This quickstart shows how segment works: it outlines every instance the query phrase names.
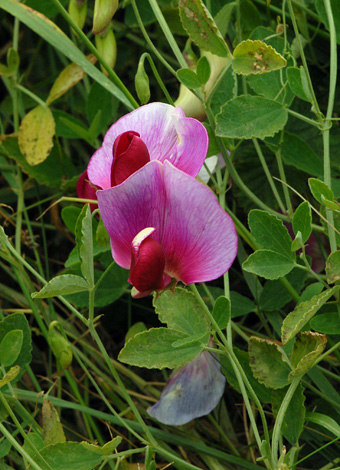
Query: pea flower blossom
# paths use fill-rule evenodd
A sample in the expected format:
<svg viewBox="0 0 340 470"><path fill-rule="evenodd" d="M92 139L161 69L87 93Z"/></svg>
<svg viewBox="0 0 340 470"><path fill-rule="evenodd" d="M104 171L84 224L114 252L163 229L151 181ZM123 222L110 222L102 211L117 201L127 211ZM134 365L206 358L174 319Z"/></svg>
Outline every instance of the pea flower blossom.
<svg viewBox="0 0 340 470"><path fill-rule="evenodd" d="M199 173L207 153L208 143L207 133L203 125L195 119L186 117L183 110L167 104L155 102L141 107L125 115L112 125L106 134L102 145L93 155L86 170L78 179L77 190L78 196L82 198L96 199L96 193L98 189L106 189L120 184L132 174L154 159L163 163L168 160L176 167L194 177Z"/></svg>
<svg viewBox="0 0 340 470"><path fill-rule="evenodd" d="M187 284L212 280L218 278L228 270L235 258L237 250L237 236L232 219L220 206L215 196L209 189L192 177L172 165L169 161L161 162L156 160L150 162L117 186L97 192L99 208L103 222L110 237L113 258L120 267L130 270L129 281L135 288L135 297L145 296L155 290L163 290L173 279Z"/></svg>
<svg viewBox="0 0 340 470"><path fill-rule="evenodd" d="M203 351L193 360L185 366L175 369L172 373L162 393L159 401L147 410L150 416L167 425L182 425L187 423L193 419L209 414L217 405L223 395L226 380L221 371L221 367L215 356L207 351Z"/></svg>

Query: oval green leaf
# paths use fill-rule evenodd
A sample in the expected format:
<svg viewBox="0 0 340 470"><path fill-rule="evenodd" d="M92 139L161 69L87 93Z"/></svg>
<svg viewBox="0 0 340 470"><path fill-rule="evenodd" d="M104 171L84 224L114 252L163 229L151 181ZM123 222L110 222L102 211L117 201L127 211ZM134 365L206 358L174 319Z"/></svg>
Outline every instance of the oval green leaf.
<svg viewBox="0 0 340 470"><path fill-rule="evenodd" d="M88 290L89 286L85 279L79 276L70 274L65 274L56 277L52 279L38 292L32 293L32 298L45 298L54 297L60 295L65 295Z"/></svg>
<svg viewBox="0 0 340 470"><path fill-rule="evenodd" d="M10 366L15 363L21 351L22 346L23 342L23 331L20 329L16 329L8 332L4 337L1 342L0 347L0 364L4 367Z"/></svg>
<svg viewBox="0 0 340 470"><path fill-rule="evenodd" d="M259 96L243 95L229 101L221 108L221 112L216 117L217 126L216 129L216 135L225 138L234 138L245 139L258 138L263 140L267 137L272 137L285 126L288 118L288 113L287 109L277 102Z"/></svg>
<svg viewBox="0 0 340 470"><path fill-rule="evenodd" d="M283 322L281 330L281 335L283 344L285 344L295 337L295 336L307 323L324 304L339 290L339 286L336 286L331 289L326 290L317 295L314 296L309 300L302 302L291 312L287 315Z"/></svg>
<svg viewBox="0 0 340 470"><path fill-rule="evenodd" d="M192 344L188 344L182 347L174 348L172 344L188 336L180 332L172 329L162 328L153 328L147 331L137 334L129 340L121 351L118 358L122 362L136 366L150 368L168 368L172 369L186 364L195 358L203 350L203 346L197 343Z"/></svg>
<svg viewBox="0 0 340 470"><path fill-rule="evenodd" d="M290 258L286 256L276 252L269 250L258 250L250 255L247 260L243 263L242 268L246 271L253 273L270 280L274 280L284 276L290 272L295 266L295 262Z"/></svg>

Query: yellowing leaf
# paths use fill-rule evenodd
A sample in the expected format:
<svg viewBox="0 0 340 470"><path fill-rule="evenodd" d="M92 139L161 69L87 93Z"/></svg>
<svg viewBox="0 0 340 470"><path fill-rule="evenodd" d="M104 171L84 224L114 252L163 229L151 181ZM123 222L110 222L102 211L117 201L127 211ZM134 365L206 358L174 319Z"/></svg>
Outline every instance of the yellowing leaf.
<svg viewBox="0 0 340 470"><path fill-rule="evenodd" d="M43 432L44 444L47 446L53 444L62 443L66 441L62 426L60 422L59 416L57 411L49 399L45 398L43 402L42 410L43 428Z"/></svg>
<svg viewBox="0 0 340 470"><path fill-rule="evenodd" d="M28 163L33 166L43 162L48 156L53 146L53 137L55 133L55 122L51 111L48 106L39 105L31 110L24 118L21 123L19 131L18 141L20 149Z"/></svg>
<svg viewBox="0 0 340 470"><path fill-rule="evenodd" d="M245 75L266 73L280 69L286 66L287 62L282 55L277 52L273 47L260 40L252 40L248 39L238 44L234 51L232 65L235 72L239 74Z"/></svg>
<svg viewBox="0 0 340 470"><path fill-rule="evenodd" d="M50 104L64 94L81 80L82 80L85 75L83 68L76 64L72 63L65 68L59 75L53 85L51 89L48 97L46 102L48 105ZM94 55L90 54L87 58L93 65L97 60Z"/></svg>

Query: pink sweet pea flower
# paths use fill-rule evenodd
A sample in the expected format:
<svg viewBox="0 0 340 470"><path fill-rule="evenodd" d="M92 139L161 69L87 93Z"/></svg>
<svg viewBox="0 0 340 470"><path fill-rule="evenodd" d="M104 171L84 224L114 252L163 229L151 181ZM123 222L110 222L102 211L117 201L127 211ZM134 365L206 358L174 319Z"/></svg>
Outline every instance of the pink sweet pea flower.
<svg viewBox="0 0 340 470"><path fill-rule="evenodd" d="M187 284L212 280L218 278L229 269L235 258L237 251L237 236L233 221L227 213L222 210L214 194L206 187L195 179L179 170L166 160L164 164L158 161L152 161L132 175L123 183L109 189L97 191L99 208L103 222L110 236L112 255L117 264L130 271L129 281L136 288L138 297L145 296L155 290L163 290L173 279Z"/></svg>
<svg viewBox="0 0 340 470"><path fill-rule="evenodd" d="M141 107L124 116L111 126L105 136L102 146L93 155L85 172L81 175L77 187L78 196L82 198L88 198L90 192L95 199L96 190L101 189L107 189L120 184L131 175L145 165L154 160L162 162L169 161L177 168L190 175L196 177L202 166L208 149L208 138L207 133L203 125L195 119L186 117L183 110L167 104L155 102Z"/></svg>
<svg viewBox="0 0 340 470"><path fill-rule="evenodd" d="M173 371L162 393L159 401L147 410L150 416L167 425L183 425L196 418L209 414L218 404L224 392L225 384L226 380L221 371L221 367L215 356L207 351L202 351L196 358L186 365Z"/></svg>

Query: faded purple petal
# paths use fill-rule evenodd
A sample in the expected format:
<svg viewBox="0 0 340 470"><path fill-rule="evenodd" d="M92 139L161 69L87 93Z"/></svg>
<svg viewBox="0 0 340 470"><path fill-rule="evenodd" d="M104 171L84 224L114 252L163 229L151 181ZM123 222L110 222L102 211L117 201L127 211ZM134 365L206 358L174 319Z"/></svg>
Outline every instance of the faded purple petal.
<svg viewBox="0 0 340 470"><path fill-rule="evenodd" d="M214 194L205 186L189 176L178 170L166 162L164 166L164 183L167 196L166 205L166 215L162 240L162 245L166 260L166 272L187 284L212 280L218 278L228 270L236 257L238 241L234 224L231 218L220 206Z"/></svg>
<svg viewBox="0 0 340 470"><path fill-rule="evenodd" d="M221 372L221 367L215 356L205 350L187 365L174 371L164 389L158 402L147 410L152 417L164 424L171 425L183 425L196 418L209 414L218 404L223 394L226 380L224 376Z"/></svg>
<svg viewBox="0 0 340 470"><path fill-rule="evenodd" d="M88 166L88 174L91 182L104 189L111 188L111 182L112 150L116 138L121 134L127 131L134 131L138 133L148 149L151 160L158 160L162 162L169 160L178 168L192 176L196 176L202 167L208 149L208 137L204 126L198 121L192 118L186 118L182 109L167 104L155 102L141 107L124 116L111 126L104 139L102 147L98 149L92 157Z"/></svg>

